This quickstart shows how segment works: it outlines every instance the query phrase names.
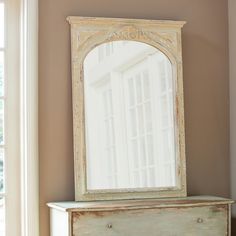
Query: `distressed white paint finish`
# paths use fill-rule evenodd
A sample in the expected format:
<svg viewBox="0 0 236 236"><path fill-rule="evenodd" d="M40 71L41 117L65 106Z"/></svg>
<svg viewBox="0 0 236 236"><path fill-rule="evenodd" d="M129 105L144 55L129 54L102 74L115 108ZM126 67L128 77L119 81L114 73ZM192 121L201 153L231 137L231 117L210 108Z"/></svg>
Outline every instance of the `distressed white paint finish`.
<svg viewBox="0 0 236 236"><path fill-rule="evenodd" d="M65 236L69 236L69 217L68 219L69 214L67 212L63 212L56 209L51 209L50 214L50 235L53 236L58 236L62 235Z"/></svg>
<svg viewBox="0 0 236 236"><path fill-rule="evenodd" d="M208 197L194 197L170 199L136 200L111 201L101 202L71 202L51 203L47 204L51 207L51 223L51 232L57 232L50 236L95 236L99 235L106 236L144 236L142 235L154 236L230 236L230 208L233 201L227 199L207 196Z"/></svg>
<svg viewBox="0 0 236 236"><path fill-rule="evenodd" d="M184 119L183 88L182 61L181 29L186 22L180 21L161 21L151 20L129 19L102 18L82 17L67 17L71 27L71 47L72 53L73 111L74 147L75 171L75 197L77 201L83 201L119 199L130 199L186 196L186 177ZM91 50L100 44L117 40L132 40L146 43L162 51L170 60L172 64L174 82L176 90L175 97L175 137L176 159L176 176L177 182L176 187L127 189L117 190L98 190L88 191L87 187L86 172L86 155L84 101L83 64L84 59Z"/></svg>
<svg viewBox="0 0 236 236"><path fill-rule="evenodd" d="M221 206L191 207L155 209L137 210L110 212L88 212L80 213L82 212L73 213L73 235L76 236L84 235L93 236L101 235L112 236L141 236L145 235L154 236L158 235L163 236L208 236L212 235L219 236L227 235L228 230L227 225L227 208L226 204Z"/></svg>

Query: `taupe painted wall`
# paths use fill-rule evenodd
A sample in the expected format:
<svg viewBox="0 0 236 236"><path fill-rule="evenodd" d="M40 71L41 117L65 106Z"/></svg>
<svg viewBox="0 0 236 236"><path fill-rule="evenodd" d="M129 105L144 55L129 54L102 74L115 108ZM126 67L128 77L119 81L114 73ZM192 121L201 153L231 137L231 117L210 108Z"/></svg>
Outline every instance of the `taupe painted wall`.
<svg viewBox="0 0 236 236"><path fill-rule="evenodd" d="M229 79L230 95L230 174L231 172L230 178L230 182L231 198L236 199L236 143L236 89L236 63L235 65L236 59L236 43L235 45L236 39L236 1L234 0L228 0L229 18L229 59L230 59L229 63L230 81ZM232 213L233 217L232 222L232 235L236 235L236 204L233 205Z"/></svg>
<svg viewBox="0 0 236 236"><path fill-rule="evenodd" d="M229 115L228 60L227 1L223 0L119 0L39 0L40 11L39 18L39 92L40 170L40 218L41 236L49 236L49 213L45 203L50 201L73 200L74 193L73 182L72 112L71 107L70 45L69 32L69 27L64 18L69 15L117 17L160 19L185 20L189 23L184 27L183 38L184 76L185 100L187 162L188 190L189 194L207 194L229 196Z"/></svg>
<svg viewBox="0 0 236 236"><path fill-rule="evenodd" d="M229 33L230 63L230 144L231 168L231 197L235 199L236 199L236 181L235 183L236 177L236 124L236 72L236 43L235 45L236 39L236 1L234 0L229 0ZM234 217L236 217L236 205L234 205L233 212Z"/></svg>

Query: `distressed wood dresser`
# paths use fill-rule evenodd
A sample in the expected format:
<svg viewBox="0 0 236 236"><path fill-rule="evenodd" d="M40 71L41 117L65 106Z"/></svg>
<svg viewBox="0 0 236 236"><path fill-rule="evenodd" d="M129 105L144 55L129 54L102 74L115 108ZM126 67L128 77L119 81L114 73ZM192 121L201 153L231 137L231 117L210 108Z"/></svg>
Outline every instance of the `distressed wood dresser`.
<svg viewBox="0 0 236 236"><path fill-rule="evenodd" d="M138 200L108 201L104 202L100 201L92 202L71 202L49 203L51 214L51 236L141 236L145 235L152 236L230 236L230 215L232 200L215 197L201 196L199 197L176 198L162 199Z"/></svg>

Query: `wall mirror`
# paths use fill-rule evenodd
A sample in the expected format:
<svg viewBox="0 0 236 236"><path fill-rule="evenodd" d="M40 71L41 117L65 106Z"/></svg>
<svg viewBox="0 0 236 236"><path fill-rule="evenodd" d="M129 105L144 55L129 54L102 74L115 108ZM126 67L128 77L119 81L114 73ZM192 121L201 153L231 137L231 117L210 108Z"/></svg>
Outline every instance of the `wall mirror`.
<svg viewBox="0 0 236 236"><path fill-rule="evenodd" d="M184 141L184 121L182 75L181 36L181 29L185 22L98 18L70 17L68 19L71 25L72 51L73 109L75 170L75 182L76 200L136 199L143 198L186 196L185 146Z"/></svg>

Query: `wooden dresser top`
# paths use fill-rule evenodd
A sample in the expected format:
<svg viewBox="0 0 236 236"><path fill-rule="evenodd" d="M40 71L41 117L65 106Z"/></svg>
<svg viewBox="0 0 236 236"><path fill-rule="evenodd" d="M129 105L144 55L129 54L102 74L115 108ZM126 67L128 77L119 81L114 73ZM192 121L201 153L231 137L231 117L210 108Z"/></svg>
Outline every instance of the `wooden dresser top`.
<svg viewBox="0 0 236 236"><path fill-rule="evenodd" d="M201 206L205 206L227 204L231 204L235 202L230 199L223 198L210 196L193 196L195 197L175 198L156 199L134 200L123 200L115 201L117 200L109 201L102 201L80 202L76 202L72 201L68 202L55 202L46 204L51 208L53 208L58 210L70 212L77 211L86 211L117 210L138 209L142 209L174 207Z"/></svg>

